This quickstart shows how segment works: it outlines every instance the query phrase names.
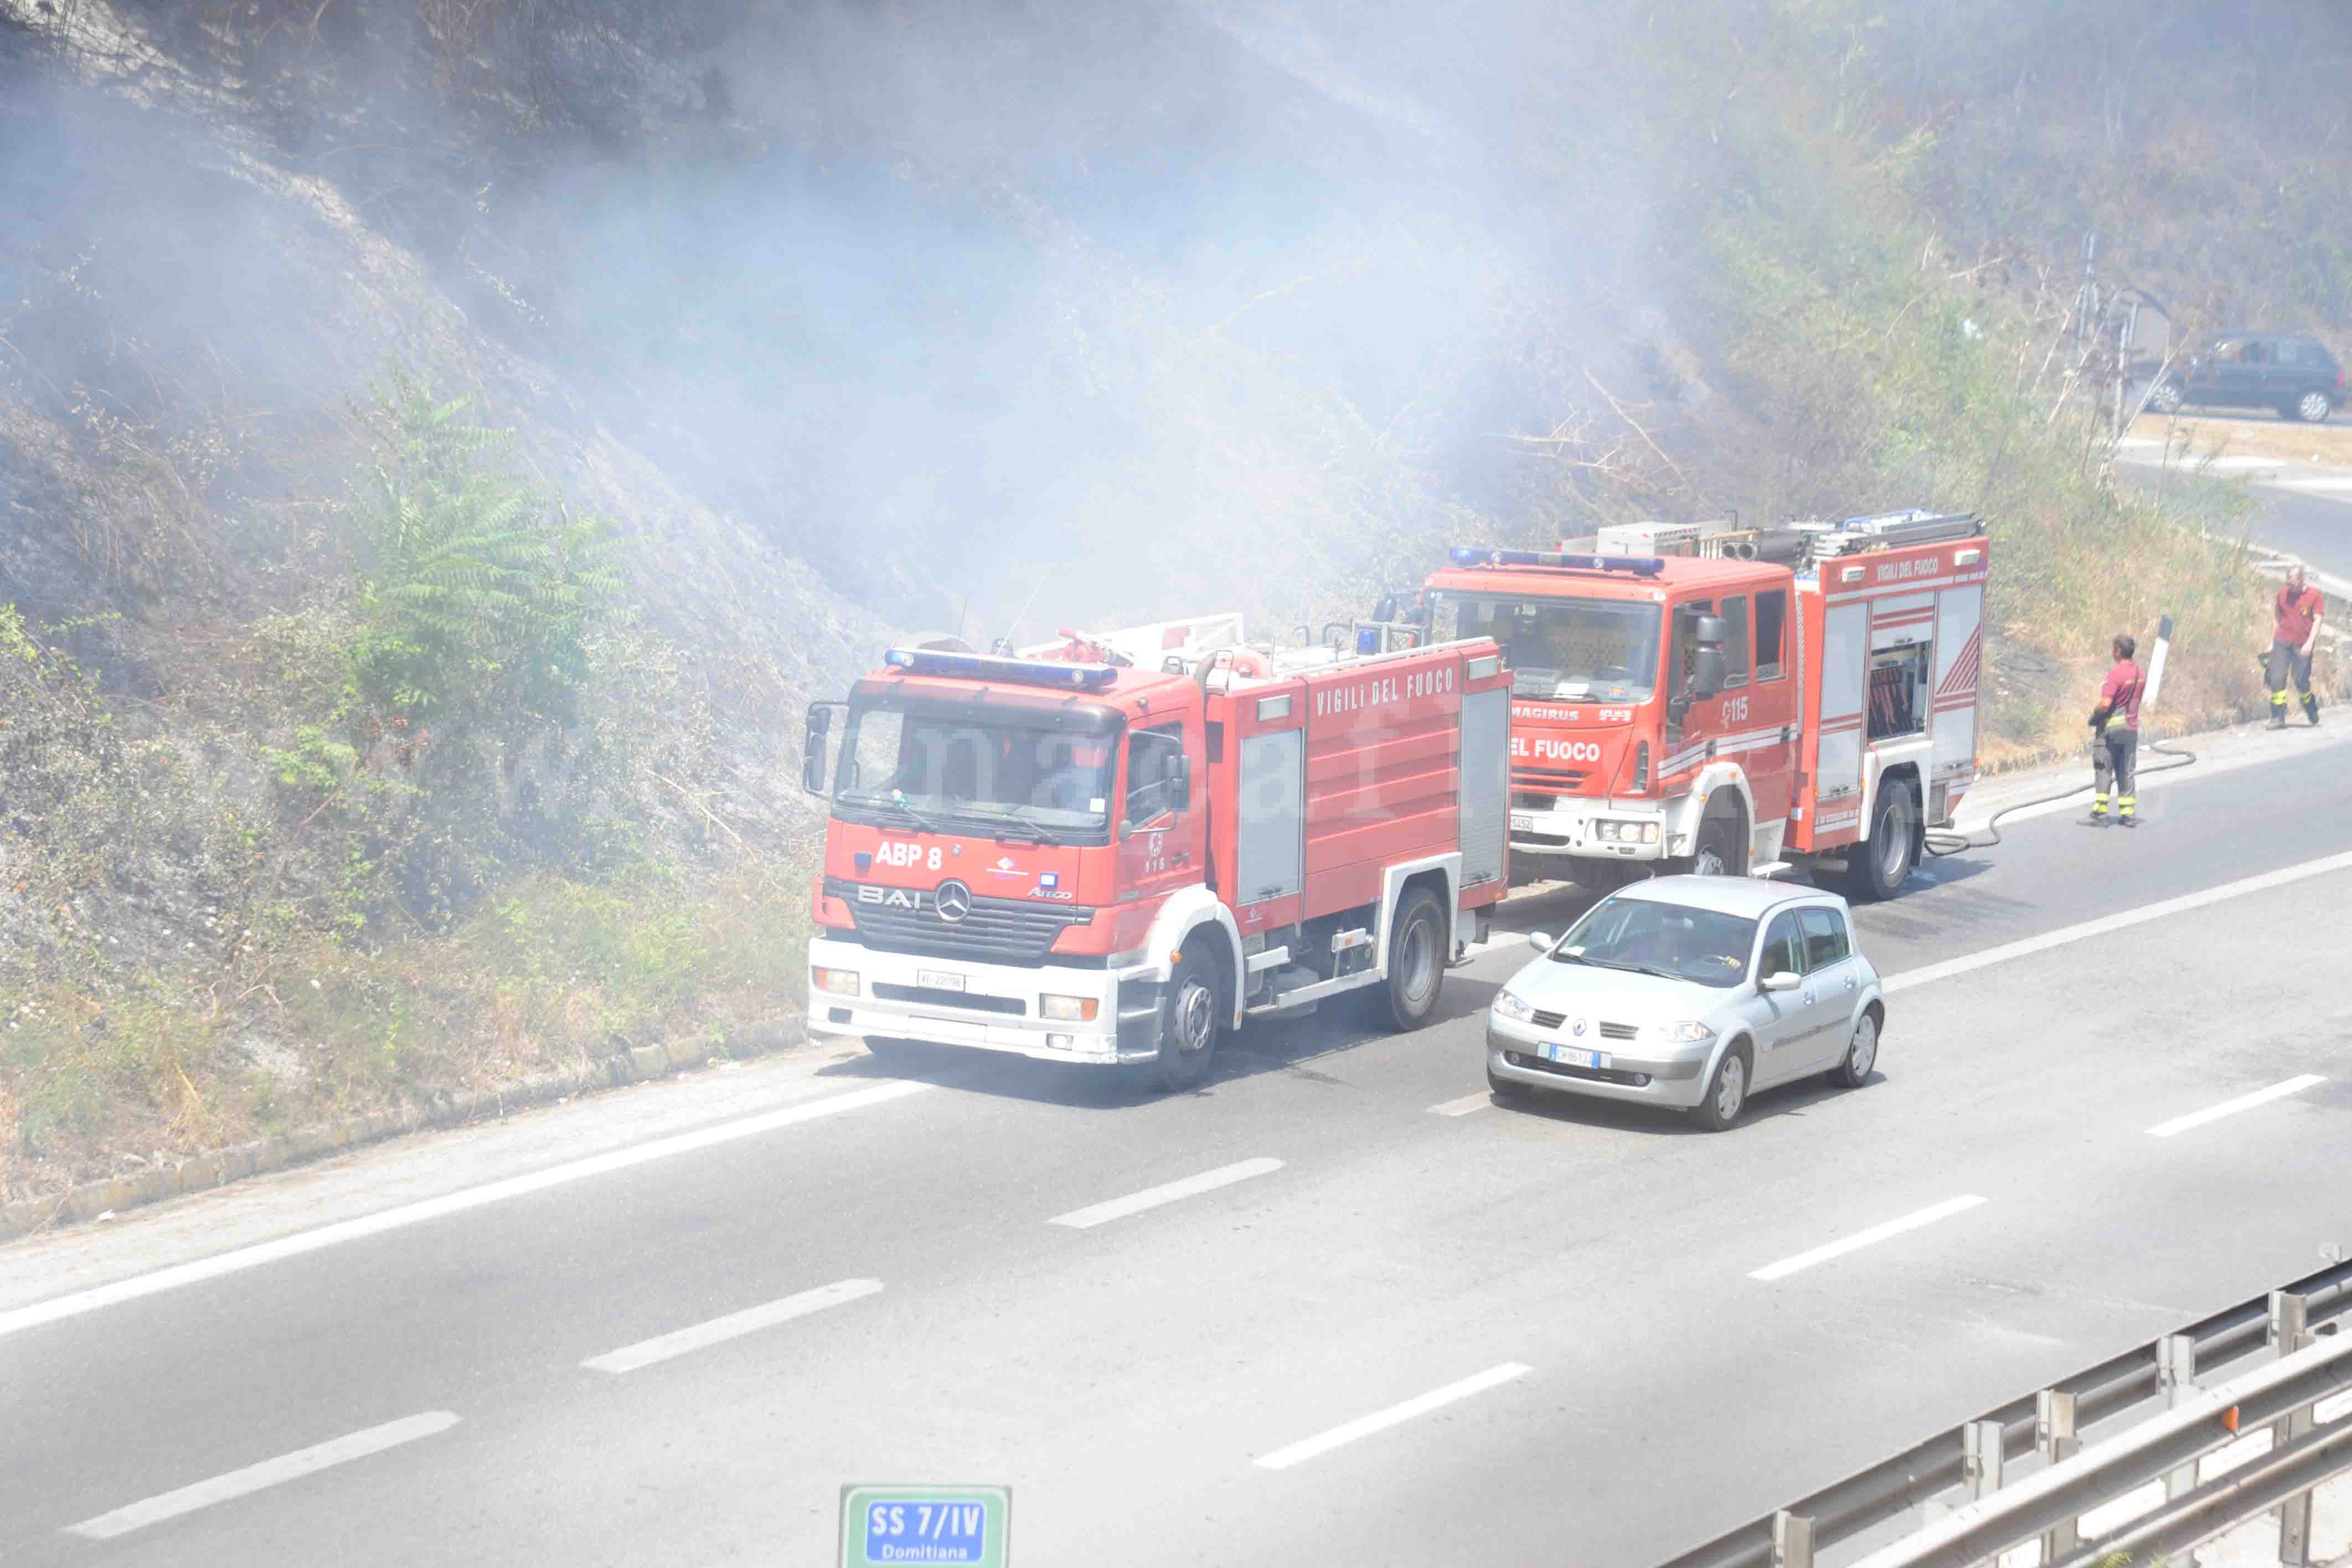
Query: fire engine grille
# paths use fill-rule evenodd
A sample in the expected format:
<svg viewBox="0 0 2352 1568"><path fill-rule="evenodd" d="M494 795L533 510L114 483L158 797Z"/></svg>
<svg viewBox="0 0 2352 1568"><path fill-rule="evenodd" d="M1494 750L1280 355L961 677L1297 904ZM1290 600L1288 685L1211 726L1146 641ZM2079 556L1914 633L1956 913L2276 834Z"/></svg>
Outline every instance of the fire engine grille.
<svg viewBox="0 0 2352 1568"><path fill-rule="evenodd" d="M874 987L874 994L878 999L904 1002L922 1005L982 1011L1014 1016L1026 1016L1025 1000L966 993L939 988L912 986L878 981Z"/></svg>
<svg viewBox="0 0 2352 1568"><path fill-rule="evenodd" d="M1589 775L1587 770L1547 769L1515 767L1511 773L1511 783L1514 788L1552 792L1573 791L1581 787Z"/></svg>
<svg viewBox="0 0 2352 1568"><path fill-rule="evenodd" d="M913 907L862 902L858 885L828 878L824 891L849 906L860 942L875 949L920 955L960 957L992 963L1025 964L1042 962L1061 932L1071 925L1087 923L1094 912L1088 908L973 896L970 913L958 922L941 920L930 891L912 892Z"/></svg>

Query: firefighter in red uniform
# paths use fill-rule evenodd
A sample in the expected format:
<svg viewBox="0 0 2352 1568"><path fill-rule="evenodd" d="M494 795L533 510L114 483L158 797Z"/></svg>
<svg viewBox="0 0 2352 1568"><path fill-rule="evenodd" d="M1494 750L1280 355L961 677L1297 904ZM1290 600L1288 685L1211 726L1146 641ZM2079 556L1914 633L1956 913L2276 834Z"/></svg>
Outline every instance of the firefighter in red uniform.
<svg viewBox="0 0 2352 1568"><path fill-rule="evenodd" d="M2291 674L2310 725L2318 725L2318 703L2311 687L2313 655L2325 603L2318 589L2307 586L2303 565L2290 566L2284 586L2273 600L2274 629L2273 641L2265 661L2272 704L2271 729L2285 728L2287 721L2287 685Z"/></svg>
<svg viewBox="0 0 2352 1568"><path fill-rule="evenodd" d="M2135 661L2136 640L2128 635L2118 635L2112 644L2116 661L2103 683L2097 705L2089 717L2094 734L2095 800L2086 826L2107 826L2111 786L2121 826L2136 826L2136 760L2139 711L2146 680Z"/></svg>

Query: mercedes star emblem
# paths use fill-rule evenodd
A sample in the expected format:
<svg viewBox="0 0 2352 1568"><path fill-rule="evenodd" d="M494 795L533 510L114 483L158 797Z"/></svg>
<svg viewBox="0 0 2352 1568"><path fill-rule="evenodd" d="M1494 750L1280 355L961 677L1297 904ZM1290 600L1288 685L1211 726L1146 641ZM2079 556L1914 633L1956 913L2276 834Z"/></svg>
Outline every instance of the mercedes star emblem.
<svg viewBox="0 0 2352 1568"><path fill-rule="evenodd" d="M947 923L960 922L972 911L973 896L970 888L960 880L949 880L940 886L935 895L936 909L940 919Z"/></svg>

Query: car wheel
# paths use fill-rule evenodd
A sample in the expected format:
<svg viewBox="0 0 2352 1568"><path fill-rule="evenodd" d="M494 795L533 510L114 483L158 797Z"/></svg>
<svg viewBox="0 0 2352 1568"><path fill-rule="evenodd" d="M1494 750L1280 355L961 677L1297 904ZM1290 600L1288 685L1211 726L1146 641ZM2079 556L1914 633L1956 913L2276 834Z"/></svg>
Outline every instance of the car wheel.
<svg viewBox="0 0 2352 1568"><path fill-rule="evenodd" d="M1502 1078L1496 1075L1490 1065L1486 1070L1486 1081L1491 1093L1497 1100L1508 1103L1522 1103L1532 1099L1535 1092L1532 1087L1519 1081Z"/></svg>
<svg viewBox="0 0 2352 1568"><path fill-rule="evenodd" d="M1398 1031L1420 1028L1434 1011L1444 979L1445 952L1445 923L1439 900L1425 888L1415 888L1402 900L1394 918L1389 947L1387 981L1381 992L1388 1021Z"/></svg>
<svg viewBox="0 0 2352 1568"><path fill-rule="evenodd" d="M1183 949L1172 971L1163 999L1159 1053L1151 1064L1157 1086L1170 1091L1182 1091L1197 1086L1208 1075L1220 1031L1217 978L1213 963L1194 946Z"/></svg>
<svg viewBox="0 0 2352 1568"><path fill-rule="evenodd" d="M1875 1012L1865 1010L1855 1025L1846 1051L1837 1067L1827 1076L1842 1088L1853 1089L1861 1087L1868 1080L1875 1063L1879 1042L1879 1022Z"/></svg>
<svg viewBox="0 0 2352 1568"><path fill-rule="evenodd" d="M2182 406L2184 400L2183 392L2179 384L2168 381L2158 384L2149 395L2148 406L2155 411L2168 415L2176 412Z"/></svg>
<svg viewBox="0 0 2352 1568"><path fill-rule="evenodd" d="M1734 1124L1745 1109L1751 1078L1751 1061L1747 1045L1743 1042L1727 1048L1718 1062L1700 1103L1689 1111L1690 1119L1702 1130L1712 1132L1725 1131Z"/></svg>
<svg viewBox="0 0 2352 1568"><path fill-rule="evenodd" d="M2332 404L2327 395L2316 388L2305 393L2294 404L2292 413L2305 422L2314 424L2325 422L2332 411Z"/></svg>
<svg viewBox="0 0 2352 1568"><path fill-rule="evenodd" d="M1916 809L1908 785L1900 779L1882 781L1874 807L1870 838L1853 847L1845 880L1848 896L1856 901L1875 901L1894 897L1909 875L1916 857Z"/></svg>

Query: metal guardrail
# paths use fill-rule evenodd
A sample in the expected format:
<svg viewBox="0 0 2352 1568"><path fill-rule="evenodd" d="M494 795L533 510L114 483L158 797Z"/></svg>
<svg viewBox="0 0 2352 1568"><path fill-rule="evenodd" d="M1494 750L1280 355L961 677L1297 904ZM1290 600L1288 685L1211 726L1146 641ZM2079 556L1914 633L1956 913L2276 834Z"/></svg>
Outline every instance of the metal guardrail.
<svg viewBox="0 0 2352 1568"><path fill-rule="evenodd" d="M1767 1568L1808 1559L1803 1553L1845 1542L1896 1518L1962 1483L1996 1484L2004 1460L2037 1452L2055 1464L2079 1449L2075 1432L2162 1395L2178 1402L2198 1369L2215 1372L2263 1351L2269 1342L2273 1292L2244 1301L2071 1376L2053 1387L2022 1396L1661 1563L1658 1568ZM2352 1312L2352 1261L2303 1278L2284 1291L2302 1299L2307 1330ZM1806 1538L1801 1545L1785 1539L1792 1529Z"/></svg>
<svg viewBox="0 0 2352 1568"><path fill-rule="evenodd" d="M2185 1400L2174 1409L2008 1487L1992 1492L1861 1560L1855 1568L1969 1568L2074 1524L2085 1513L2179 1471L2239 1439L2243 1429L2304 1415L2314 1403L2352 1385L2352 1335L2331 1335ZM2226 1507L2218 1528L2228 1529L2241 1521ZM2177 1505L2197 1495L2192 1490L2174 1500ZM2113 1542L2102 1540L2096 1546L2112 1552Z"/></svg>

